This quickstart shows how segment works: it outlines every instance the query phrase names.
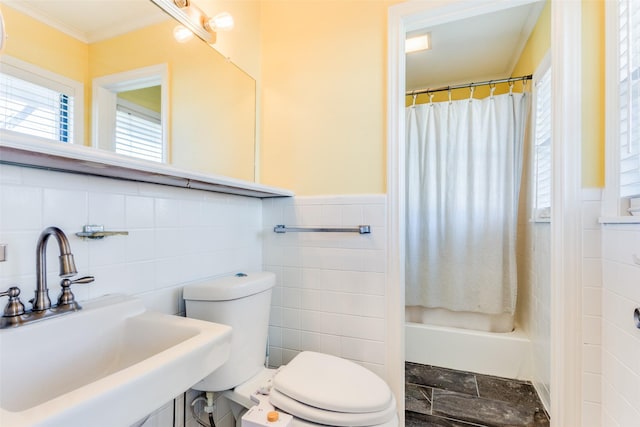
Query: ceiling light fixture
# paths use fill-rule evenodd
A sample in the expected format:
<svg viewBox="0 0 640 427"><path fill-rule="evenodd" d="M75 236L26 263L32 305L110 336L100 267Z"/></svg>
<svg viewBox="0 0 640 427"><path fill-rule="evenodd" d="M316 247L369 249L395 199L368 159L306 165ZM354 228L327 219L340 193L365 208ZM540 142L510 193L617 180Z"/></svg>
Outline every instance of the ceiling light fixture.
<svg viewBox="0 0 640 427"><path fill-rule="evenodd" d="M405 53L410 53L425 50L431 49L430 33L417 36L408 38L405 41Z"/></svg>

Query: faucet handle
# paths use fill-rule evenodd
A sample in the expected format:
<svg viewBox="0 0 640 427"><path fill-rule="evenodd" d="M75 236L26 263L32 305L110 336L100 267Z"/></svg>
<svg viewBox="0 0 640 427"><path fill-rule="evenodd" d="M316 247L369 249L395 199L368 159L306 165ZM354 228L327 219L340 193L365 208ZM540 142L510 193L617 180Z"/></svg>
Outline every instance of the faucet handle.
<svg viewBox="0 0 640 427"><path fill-rule="evenodd" d="M94 276L85 276L74 280L64 279L62 282L66 281L65 280L69 281L69 286L72 284L87 284L92 282L96 279L95 278ZM62 283L61 284L61 286L65 286Z"/></svg>
<svg viewBox="0 0 640 427"><path fill-rule="evenodd" d="M14 317L19 316L25 313L24 304L19 300L20 288L13 286L6 291L0 293L0 297L4 296L8 296L9 298L8 302L4 309L3 313L3 317Z"/></svg>
<svg viewBox="0 0 640 427"><path fill-rule="evenodd" d="M80 278L73 280L66 278L62 279L60 284L62 288L61 294L59 295L57 303L57 307L60 308L65 307L65 309L74 310L78 310L82 307L75 301L75 297L69 287L73 284L87 284L93 282L96 278L93 276L85 276Z"/></svg>

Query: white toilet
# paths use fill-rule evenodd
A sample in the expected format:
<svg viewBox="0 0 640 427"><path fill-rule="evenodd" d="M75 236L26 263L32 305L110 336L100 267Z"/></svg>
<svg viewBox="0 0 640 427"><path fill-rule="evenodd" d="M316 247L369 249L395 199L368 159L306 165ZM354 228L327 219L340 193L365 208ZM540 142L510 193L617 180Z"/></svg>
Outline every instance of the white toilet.
<svg viewBox="0 0 640 427"><path fill-rule="evenodd" d="M387 384L371 371L353 362L326 354L306 351L299 354L288 364L276 370L264 368L272 288L275 284L275 274L268 272L259 272L208 280L186 285L183 290L187 317L229 325L233 328L232 333L231 353L228 361L218 369L195 385L193 389L210 392L222 392L231 402L236 420L240 420L244 411L256 404L256 395L261 396L277 409L293 416L292 427L309 426L397 427L398 423L395 398Z"/></svg>

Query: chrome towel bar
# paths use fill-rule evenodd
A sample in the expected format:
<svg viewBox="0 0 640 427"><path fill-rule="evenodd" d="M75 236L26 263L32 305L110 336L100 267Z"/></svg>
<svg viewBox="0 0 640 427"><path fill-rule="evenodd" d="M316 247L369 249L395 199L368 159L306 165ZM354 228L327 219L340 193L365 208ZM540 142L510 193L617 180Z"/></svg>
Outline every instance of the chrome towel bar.
<svg viewBox="0 0 640 427"><path fill-rule="evenodd" d="M288 227L284 225L276 225L274 228L274 232L278 233L295 232L353 232L361 234L371 234L371 229L369 225L360 225L354 228L341 228L319 227Z"/></svg>

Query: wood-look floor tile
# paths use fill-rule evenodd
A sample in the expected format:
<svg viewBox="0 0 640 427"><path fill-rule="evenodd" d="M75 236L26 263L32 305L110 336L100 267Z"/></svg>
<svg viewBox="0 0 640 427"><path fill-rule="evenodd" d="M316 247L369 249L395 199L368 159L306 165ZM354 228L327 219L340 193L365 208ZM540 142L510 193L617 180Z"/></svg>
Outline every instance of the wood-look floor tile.
<svg viewBox="0 0 640 427"><path fill-rule="evenodd" d="M469 423L459 420L436 416L406 411L405 414L405 427L489 427L482 424Z"/></svg>
<svg viewBox="0 0 640 427"><path fill-rule="evenodd" d="M430 387L421 386L413 384L405 384L405 409L413 412L425 414L431 414L432 390Z"/></svg>
<svg viewBox="0 0 640 427"><path fill-rule="evenodd" d="M542 403L534 387L530 382L483 375L476 375L477 384L478 384L479 397L507 402L515 406L541 412L548 419L546 412Z"/></svg>
<svg viewBox="0 0 640 427"><path fill-rule="evenodd" d="M424 365L407 362L405 365L405 381L410 383L462 393L477 396L477 387L475 375L470 373L443 368L436 367L428 365Z"/></svg>
<svg viewBox="0 0 640 427"><path fill-rule="evenodd" d="M482 424L493 427L536 427L545 425L540 418L540 414L530 407L522 407L499 400L486 399L481 397L476 397L461 393L443 390L434 389L432 397L432 414L449 418L458 419L466 422Z"/></svg>

